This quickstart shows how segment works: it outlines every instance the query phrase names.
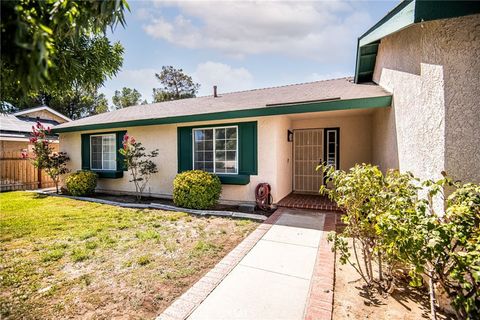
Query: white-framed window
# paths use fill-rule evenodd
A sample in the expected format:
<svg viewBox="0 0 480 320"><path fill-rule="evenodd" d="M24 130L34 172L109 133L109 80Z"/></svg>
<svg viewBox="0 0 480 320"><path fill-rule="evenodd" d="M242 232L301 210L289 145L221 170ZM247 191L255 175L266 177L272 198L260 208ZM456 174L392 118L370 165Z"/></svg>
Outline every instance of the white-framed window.
<svg viewBox="0 0 480 320"><path fill-rule="evenodd" d="M220 174L238 174L238 126L224 126L226 127L203 128L193 129L193 169L200 170Z"/></svg>
<svg viewBox="0 0 480 320"><path fill-rule="evenodd" d="M116 170L117 166L116 134L102 134L100 135L91 135L90 138L90 166L92 170Z"/></svg>
<svg viewBox="0 0 480 320"><path fill-rule="evenodd" d="M326 145L324 147L326 152L325 153L326 158L325 161L327 165L333 166L336 170L340 168L336 167L338 166L338 129L325 129L326 139L325 138L325 143Z"/></svg>

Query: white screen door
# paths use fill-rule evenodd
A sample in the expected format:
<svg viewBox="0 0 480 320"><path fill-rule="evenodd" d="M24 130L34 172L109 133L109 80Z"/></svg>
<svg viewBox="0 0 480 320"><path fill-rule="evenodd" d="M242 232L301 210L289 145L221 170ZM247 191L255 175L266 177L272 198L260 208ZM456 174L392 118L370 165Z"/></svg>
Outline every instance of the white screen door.
<svg viewBox="0 0 480 320"><path fill-rule="evenodd" d="M294 175L293 180L295 192L304 193L318 193L322 183L323 175L321 171L316 171L316 167L322 162L323 156L323 133L324 129L303 129L299 130L294 130Z"/></svg>

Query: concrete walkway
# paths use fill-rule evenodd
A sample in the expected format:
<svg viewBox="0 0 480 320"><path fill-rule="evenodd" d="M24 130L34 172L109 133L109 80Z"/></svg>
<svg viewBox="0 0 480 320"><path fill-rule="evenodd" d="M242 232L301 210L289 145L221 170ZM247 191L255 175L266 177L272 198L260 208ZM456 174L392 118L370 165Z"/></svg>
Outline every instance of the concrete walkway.
<svg viewBox="0 0 480 320"><path fill-rule="evenodd" d="M285 209L274 224L253 247L190 315L188 319L194 320L201 319L213 320L218 319L304 319L305 311L309 298L311 282L323 233L325 215L313 212L290 209Z"/></svg>

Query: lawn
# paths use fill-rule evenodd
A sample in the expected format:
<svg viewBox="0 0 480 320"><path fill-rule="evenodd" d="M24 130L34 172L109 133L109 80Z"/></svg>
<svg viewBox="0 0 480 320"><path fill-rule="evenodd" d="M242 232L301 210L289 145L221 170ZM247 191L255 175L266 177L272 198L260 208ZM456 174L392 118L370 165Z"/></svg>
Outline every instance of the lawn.
<svg viewBox="0 0 480 320"><path fill-rule="evenodd" d="M0 304L1 318L34 318L38 319L59 318L151 318L157 315L212 267L249 233L256 228L257 223L247 220L238 220L216 217L206 218L175 212L127 209L55 197L42 196L29 192L0 193L0 282Z"/></svg>

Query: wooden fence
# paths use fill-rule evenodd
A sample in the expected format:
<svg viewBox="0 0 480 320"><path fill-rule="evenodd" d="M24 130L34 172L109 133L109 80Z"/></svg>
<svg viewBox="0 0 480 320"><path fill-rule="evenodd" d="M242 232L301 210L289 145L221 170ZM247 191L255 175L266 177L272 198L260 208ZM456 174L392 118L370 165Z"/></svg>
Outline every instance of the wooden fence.
<svg viewBox="0 0 480 320"><path fill-rule="evenodd" d="M18 190L30 190L40 188L45 188L54 187L55 185L52 179L44 172L34 167L30 160L23 158L21 152L0 152L0 192Z"/></svg>

